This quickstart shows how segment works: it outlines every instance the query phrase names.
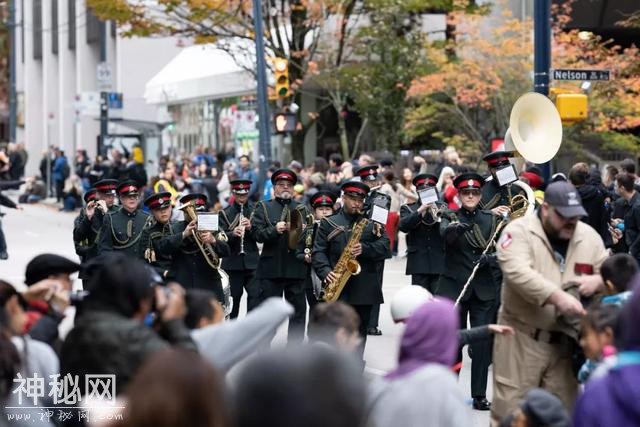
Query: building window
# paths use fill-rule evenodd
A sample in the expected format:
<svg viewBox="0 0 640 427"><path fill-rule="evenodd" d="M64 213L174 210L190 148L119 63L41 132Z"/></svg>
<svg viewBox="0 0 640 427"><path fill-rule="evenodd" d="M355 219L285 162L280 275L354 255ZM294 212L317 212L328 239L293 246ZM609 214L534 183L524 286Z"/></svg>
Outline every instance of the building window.
<svg viewBox="0 0 640 427"><path fill-rule="evenodd" d="M33 6L32 12L33 44L33 58L37 60L42 59L42 0L33 0L32 6Z"/></svg>
<svg viewBox="0 0 640 427"><path fill-rule="evenodd" d="M75 0L68 0L68 48L71 50L75 50L76 44L76 7Z"/></svg>
<svg viewBox="0 0 640 427"><path fill-rule="evenodd" d="M90 9L87 9L86 14L86 38L87 44L91 44L99 42L100 38L100 21L93 13Z"/></svg>
<svg viewBox="0 0 640 427"><path fill-rule="evenodd" d="M58 54L58 41L59 37L58 20L58 0L51 0L51 29L52 51L53 54Z"/></svg>

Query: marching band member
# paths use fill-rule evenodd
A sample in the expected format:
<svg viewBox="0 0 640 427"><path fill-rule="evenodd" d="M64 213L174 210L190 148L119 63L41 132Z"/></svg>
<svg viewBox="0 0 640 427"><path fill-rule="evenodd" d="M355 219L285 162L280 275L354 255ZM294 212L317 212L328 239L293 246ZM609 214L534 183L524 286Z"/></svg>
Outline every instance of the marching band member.
<svg viewBox="0 0 640 427"><path fill-rule="evenodd" d="M526 196L525 191L520 187L510 184L501 185L498 176L498 171L508 167L512 167L509 158L513 156L513 152L501 151L494 151L484 156L483 160L487 163L492 179L486 182L482 189L482 195L480 203L481 209L487 210L491 210L494 214L502 216L510 214L510 202L512 198L519 194Z"/></svg>
<svg viewBox="0 0 640 427"><path fill-rule="evenodd" d="M105 214L114 212L119 209L115 204L115 195L118 181L110 179L106 179L96 182L95 186L86 192L83 197L86 204L74 221L73 239L77 255L78 255L83 263L88 261L98 255L98 240L99 234Z"/></svg>
<svg viewBox="0 0 640 427"><path fill-rule="evenodd" d="M401 212L400 231L407 233L407 252L406 274L412 276L412 284L421 286L432 294L436 292L436 288L439 277L444 271L444 243L440 233L440 224L442 217L448 210L446 204L441 202L435 202L427 204L419 201L401 206ZM437 194L435 187L438 178L429 174L419 174L413 180L413 184L418 192L431 189Z"/></svg>
<svg viewBox="0 0 640 427"><path fill-rule="evenodd" d="M460 327L466 328L468 315L471 328L494 323L499 303L500 284L492 270L496 264L494 247L492 243L497 238L498 228L501 221L499 217L491 212L479 208L483 178L475 173L465 173L454 179L454 185L458 190L462 206L452 217L443 217L439 227L445 242L445 268L438 285L437 294L456 301L462 292L465 284L471 278L475 265L479 266L459 303ZM471 394L473 398L473 408L479 410L490 410L490 404L486 397L486 389L488 370L491 360L492 340L471 344L472 361L471 374ZM458 363L462 360L461 351L458 356Z"/></svg>
<svg viewBox="0 0 640 427"><path fill-rule="evenodd" d="M252 225L251 219L254 209L254 204L249 201L249 192L252 186L252 181L247 179L237 179L230 182L232 195L234 199L233 203L220 212L220 225L229 238L230 255L224 258L222 262L223 269L229 274L231 293L234 303L230 318L237 318L239 310L240 302L244 289L247 293L247 311L250 311L260 303L260 296L258 284L255 277L259 254L257 244L251 231Z"/></svg>
<svg viewBox="0 0 640 427"><path fill-rule="evenodd" d="M271 176L274 192L274 199L267 201L260 201L256 204L253 214L251 231L256 241L264 244L258 263L256 277L259 281L261 300L274 296L283 297L294 307L295 313L289 321L289 341L303 341L306 312L306 305L304 291L304 282L306 271L304 262L297 259L296 254L298 238L289 234L297 230L290 230L292 215L301 215L300 221L304 220L308 214L306 207L292 199L294 194L293 188L298 180L297 175L291 169L277 169Z"/></svg>
<svg viewBox="0 0 640 427"><path fill-rule="evenodd" d="M194 288L207 289L214 292L221 303L225 301L225 296L223 290L221 273L215 265L213 258L219 259L229 255L229 247L226 242L226 238L223 232L197 231L197 220L189 222L185 219L172 226L173 233L158 240L156 244L157 252L162 256L171 257L171 265L166 277L179 283L186 289ZM196 211L204 210L208 201L205 195L200 193L191 193L180 198L179 203L183 206L193 202ZM209 245L214 251L206 256L196 240L197 238L203 246Z"/></svg>
<svg viewBox="0 0 640 427"><path fill-rule="evenodd" d="M140 257L140 252L139 247L142 230L149 215L138 208L139 200L139 186L132 180L128 180L121 183L117 188L117 192L120 200L121 206L118 210L109 213L105 216L100 233L98 249L99 254L115 251L121 251L132 257Z"/></svg>
<svg viewBox="0 0 640 427"><path fill-rule="evenodd" d="M176 224L171 222L172 212L172 196L170 192L162 192L153 194L145 199L144 204L150 211L153 217L145 226L142 233L140 249L142 250L141 257L151 264L163 278L166 277L171 266L171 256L157 251L157 242L164 237L173 234L173 228Z"/></svg>
<svg viewBox="0 0 640 427"><path fill-rule="evenodd" d="M310 204L313 211L314 221L313 225L307 225L298 246L297 258L304 261L309 268L308 273L305 279L305 291L308 305L310 310L321 301L317 299L320 289L317 289L319 281L315 272L311 267L311 255L315 238L318 230L318 226L323 218L326 218L334 214L334 206L336 202L336 198L335 194L329 191L320 191L311 196ZM317 280L315 288L313 282Z"/></svg>
<svg viewBox="0 0 640 427"><path fill-rule="evenodd" d="M366 334L373 305L384 303L383 299L380 269L385 260L391 257L389 242L384 226L371 221L364 227L359 242L353 242L351 249L351 256L359 263L361 268L360 273L349 278L339 298L340 300L353 306L360 318L360 334L363 339L360 348L360 355L364 354L364 348L366 341ZM338 213L321 221L316 237L312 254L312 265L321 281L325 283L325 288L338 279L333 271L352 238L354 227L361 224L363 208L365 199L369 193L369 187L362 182L348 181L341 186L343 193L343 207Z"/></svg>

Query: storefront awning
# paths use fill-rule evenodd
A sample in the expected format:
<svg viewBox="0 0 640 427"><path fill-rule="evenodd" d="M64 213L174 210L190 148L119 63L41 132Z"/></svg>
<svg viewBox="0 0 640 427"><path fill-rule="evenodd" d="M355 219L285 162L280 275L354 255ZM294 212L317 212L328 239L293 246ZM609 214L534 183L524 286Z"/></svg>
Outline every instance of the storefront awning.
<svg viewBox="0 0 640 427"><path fill-rule="evenodd" d="M253 94L256 90L256 83L253 75L246 70L237 65L230 55L212 45L198 45L185 48L146 84L144 98L148 104L179 104L207 99L219 99Z"/></svg>

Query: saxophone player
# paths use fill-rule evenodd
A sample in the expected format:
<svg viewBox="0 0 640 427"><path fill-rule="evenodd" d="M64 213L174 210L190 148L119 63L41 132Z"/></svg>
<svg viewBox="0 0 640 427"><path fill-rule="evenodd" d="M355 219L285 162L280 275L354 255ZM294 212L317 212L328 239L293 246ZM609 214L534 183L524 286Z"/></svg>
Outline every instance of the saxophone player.
<svg viewBox="0 0 640 427"><path fill-rule="evenodd" d="M366 333L373 305L383 303L381 280L379 273L381 264L387 259L391 257L389 242L384 226L371 222L363 230L360 241L351 246L351 256L360 264L361 270L359 274L351 276L345 286L340 296L340 300L351 305L356 311L360 319L359 331L362 341L360 348L360 355L364 354L364 348L366 341ZM363 218L362 213L365 199L369 193L369 187L362 182L348 181L341 186L343 193L343 208L336 214L322 220L319 226L312 253L312 265L321 280L325 283L329 283L337 279L333 271L344 250L348 246L353 228Z"/></svg>
<svg viewBox="0 0 640 427"><path fill-rule="evenodd" d="M414 203L406 204L401 207L401 216L399 230L407 234L407 255L406 274L412 276L411 284L423 287L432 294L436 294L436 287L440 276L444 271L444 243L439 228L442 217L448 210L446 204L432 200L439 198L436 188L437 176L429 174L419 174L413 178L413 184L421 197Z"/></svg>
<svg viewBox="0 0 640 427"><path fill-rule="evenodd" d="M250 311L259 304L259 291L255 276L259 256L257 244L251 232L252 225L250 220L255 206L249 200L249 193L252 186L252 181L248 179L237 179L230 182L232 193L234 197L234 202L220 212L220 221L221 227L229 238L230 255L222 260L222 266L229 276L231 291L234 303L229 318L236 318L239 312L240 302L244 289L247 294L247 311Z"/></svg>
<svg viewBox="0 0 640 427"><path fill-rule="evenodd" d="M179 283L186 289L197 288L213 291L221 303L225 301L221 274L218 269L211 266L199 246L195 234L197 233L202 245L211 245L218 259L229 255L229 248L223 232L197 231L197 225L195 220L188 223L184 220L179 222L173 227L172 234L159 239L156 244L156 252L161 256L171 257L171 265L166 277ZM204 211L207 203L206 195L199 193L191 193L180 198L179 203L184 206L190 203L194 203L196 211Z"/></svg>
<svg viewBox="0 0 640 427"><path fill-rule="evenodd" d="M317 292L314 292L314 281L318 278L315 272L311 267L311 254L316 234L321 220L334 214L334 208L337 198L333 192L327 191L319 191L311 196L310 204L313 211L314 222L312 226L307 225L298 246L297 254L297 258L305 262L308 267L308 273L305 280L305 291L308 305L310 310L320 302L316 296Z"/></svg>

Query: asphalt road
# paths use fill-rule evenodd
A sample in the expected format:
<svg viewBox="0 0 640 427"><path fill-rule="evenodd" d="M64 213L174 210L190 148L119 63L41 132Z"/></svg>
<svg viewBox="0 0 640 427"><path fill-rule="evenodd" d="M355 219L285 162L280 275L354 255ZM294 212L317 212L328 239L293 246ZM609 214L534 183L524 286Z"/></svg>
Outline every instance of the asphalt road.
<svg viewBox="0 0 640 427"><path fill-rule="evenodd" d="M77 214L60 212L54 205L25 205L22 211L3 208L5 215L2 219L2 224L8 243L9 260L0 262L0 278L8 281L16 286L23 286L26 265L35 255L43 253L54 253L76 259L72 238L73 220ZM388 304L383 304L380 311L380 326L383 336L369 336L365 352L366 372L370 375L382 375L394 367L397 358L398 344L402 331L402 325L395 325L391 318ZM389 302L397 290L404 286L410 286L410 278L404 274L405 259L393 259L386 262L383 288L385 301ZM461 388L468 396L470 384L470 369L465 350L465 359L459 382ZM473 411L474 426L486 426L489 422L489 412ZM284 326L276 339L282 341L285 328ZM488 396L491 400L491 371L490 373ZM243 298L241 312L245 310L244 305L246 298Z"/></svg>

